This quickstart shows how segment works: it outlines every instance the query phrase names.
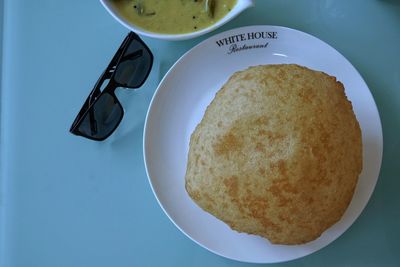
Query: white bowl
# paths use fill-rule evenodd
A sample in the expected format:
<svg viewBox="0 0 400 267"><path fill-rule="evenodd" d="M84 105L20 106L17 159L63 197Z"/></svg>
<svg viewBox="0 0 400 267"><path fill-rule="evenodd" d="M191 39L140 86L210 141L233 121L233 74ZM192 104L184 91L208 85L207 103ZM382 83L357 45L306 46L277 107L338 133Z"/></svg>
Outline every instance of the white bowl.
<svg viewBox="0 0 400 267"><path fill-rule="evenodd" d="M183 40L193 38L207 33L216 29L231 20L238 15L243 11L248 8L254 6L253 0L238 0L234 8L221 19L215 23L206 28L193 32L182 34L167 34L151 32L144 29L136 25L129 21L120 14L111 3L111 0L100 0L100 1L107 11L119 22L127 28L132 31L138 34L154 38L166 40Z"/></svg>

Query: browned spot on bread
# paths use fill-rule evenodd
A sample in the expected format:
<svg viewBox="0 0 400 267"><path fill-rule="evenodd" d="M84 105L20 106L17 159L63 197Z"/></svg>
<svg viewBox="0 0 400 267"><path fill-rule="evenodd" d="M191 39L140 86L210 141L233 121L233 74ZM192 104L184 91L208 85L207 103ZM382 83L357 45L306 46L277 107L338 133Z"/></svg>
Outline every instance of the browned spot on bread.
<svg viewBox="0 0 400 267"><path fill-rule="evenodd" d="M262 129L261 128L258 132L259 137L260 136L264 136L267 135L267 131L266 131Z"/></svg>
<svg viewBox="0 0 400 267"><path fill-rule="evenodd" d="M249 211L249 215L253 217L254 218L260 219L264 217L266 217L265 216L269 207L269 205L266 199L262 197L253 196L251 191L250 190L241 200L242 204L245 209Z"/></svg>
<svg viewBox="0 0 400 267"><path fill-rule="evenodd" d="M279 160L276 162L272 162L270 163L270 167L272 170L276 170L284 177L288 176L287 175L286 164L284 160Z"/></svg>
<svg viewBox="0 0 400 267"><path fill-rule="evenodd" d="M286 138L285 137L284 135L270 132L268 132L268 137L270 140L271 141L278 141L280 139Z"/></svg>
<svg viewBox="0 0 400 267"><path fill-rule="evenodd" d="M289 183L287 179L281 179L279 180L274 180L273 183L268 190L270 192L275 196L278 202L277 202L279 207L286 206L291 203L293 202L293 200L292 196L299 193L298 189L294 186Z"/></svg>
<svg viewBox="0 0 400 267"><path fill-rule="evenodd" d="M238 190L238 177L234 176L231 176L231 177L223 179L223 182L227 189L227 191L230 197L233 198L237 198Z"/></svg>
<svg viewBox="0 0 400 267"><path fill-rule="evenodd" d="M286 177L287 175L286 165L284 160L279 160L278 163L278 167L279 171L282 176Z"/></svg>
<svg viewBox="0 0 400 267"><path fill-rule="evenodd" d="M281 233L282 231L282 227L277 225L276 223L272 222L272 220L266 217L262 217L258 219L262 225L264 227L268 229L271 228L278 233Z"/></svg>
<svg viewBox="0 0 400 267"><path fill-rule="evenodd" d="M242 79L246 81L247 80L251 80L253 77L253 75L249 74L244 74L246 75L242 76Z"/></svg>
<svg viewBox="0 0 400 267"><path fill-rule="evenodd" d="M281 187L283 191L288 192L286 193L298 194L299 192L299 190L294 186L287 182L285 183L283 183Z"/></svg>
<svg viewBox="0 0 400 267"><path fill-rule="evenodd" d="M282 207L286 206L291 203L292 203L292 199L288 197L283 196L285 195L280 195L278 199L278 207Z"/></svg>
<svg viewBox="0 0 400 267"><path fill-rule="evenodd" d="M216 205L216 203L212 197L211 197L209 193L204 193L203 195L205 199L213 205Z"/></svg>
<svg viewBox="0 0 400 267"><path fill-rule="evenodd" d="M281 221L284 221L288 223L288 224L292 224L294 221L291 217L286 214L279 214L278 217Z"/></svg>
<svg viewBox="0 0 400 267"><path fill-rule="evenodd" d="M332 180L330 179L324 179L323 184L323 185L328 186L330 186L332 184Z"/></svg>
<svg viewBox="0 0 400 267"><path fill-rule="evenodd" d="M263 125L268 125L269 119L267 116L262 116L258 117L255 121L256 124Z"/></svg>
<svg viewBox="0 0 400 267"><path fill-rule="evenodd" d="M234 135L232 132L228 132L223 136L217 142L214 146L214 150L217 155L220 156L225 156L232 152L239 151L242 145L242 140Z"/></svg>
<svg viewBox="0 0 400 267"><path fill-rule="evenodd" d="M282 69L278 71L278 76L280 80L283 80L287 79L287 73L283 70Z"/></svg>
<svg viewBox="0 0 400 267"><path fill-rule="evenodd" d="M201 200L201 196L200 192L196 190L192 190L190 194L190 195L194 200L199 201Z"/></svg>
<svg viewBox="0 0 400 267"><path fill-rule="evenodd" d="M263 153L265 152L265 148L263 144L259 142L257 142L256 145L255 149L257 152L261 152Z"/></svg>

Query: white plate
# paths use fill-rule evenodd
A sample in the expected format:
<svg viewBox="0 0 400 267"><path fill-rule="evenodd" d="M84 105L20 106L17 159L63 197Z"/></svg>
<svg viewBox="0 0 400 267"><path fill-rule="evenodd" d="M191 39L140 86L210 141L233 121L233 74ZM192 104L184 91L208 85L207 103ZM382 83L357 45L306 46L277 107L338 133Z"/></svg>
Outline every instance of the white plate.
<svg viewBox="0 0 400 267"><path fill-rule="evenodd" d="M214 253L228 258L246 262L267 263L286 261L298 258L314 252L329 244L345 232L361 213L370 198L376 183L381 165L383 140L380 119L375 102L367 86L358 72L340 53L322 41L308 34L288 28L273 26L251 26L231 30L214 36L204 41L182 56L169 71L160 84L152 100L147 115L144 134L144 156L147 173L154 193L164 211L179 229L195 242ZM363 147L363 170L359 179L352 202L341 220L325 232L315 241L302 245L295 246L273 245L264 239L256 236L238 233L230 229L226 224L205 212L194 203L185 191L184 180L190 136L196 125L200 122L205 110L217 91L234 72L256 64L295 63L313 69L323 71L334 76L345 85L347 97L352 101L355 113L362 129ZM263 39L261 32L270 32L269 38ZM257 48L236 50L244 46L258 46ZM236 43L220 45L221 40Z"/></svg>

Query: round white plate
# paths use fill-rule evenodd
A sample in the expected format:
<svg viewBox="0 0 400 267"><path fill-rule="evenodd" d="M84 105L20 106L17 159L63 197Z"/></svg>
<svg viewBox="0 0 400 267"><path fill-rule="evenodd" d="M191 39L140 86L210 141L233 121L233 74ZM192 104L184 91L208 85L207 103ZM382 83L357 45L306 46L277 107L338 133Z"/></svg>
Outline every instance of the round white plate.
<svg viewBox="0 0 400 267"><path fill-rule="evenodd" d="M314 252L329 244L345 232L360 214L366 205L374 189L380 170L383 143L380 119L375 102L367 86L358 72L340 53L322 41L308 34L292 29L275 26L249 26L228 31L214 36L204 41L189 51L176 62L163 79L154 95L147 114L144 135L144 156L147 173L154 193L164 211L177 227L190 238L205 248L219 255L244 262L267 263L286 261L298 258ZM302 245L293 246L273 245L263 238L233 231L226 224L205 212L194 203L185 191L184 180L190 136L196 126L200 121L207 106L221 87L234 72L256 64L294 63L335 76L344 84L347 96L351 101L362 130L363 148L363 169L351 203L342 219L315 241Z"/></svg>

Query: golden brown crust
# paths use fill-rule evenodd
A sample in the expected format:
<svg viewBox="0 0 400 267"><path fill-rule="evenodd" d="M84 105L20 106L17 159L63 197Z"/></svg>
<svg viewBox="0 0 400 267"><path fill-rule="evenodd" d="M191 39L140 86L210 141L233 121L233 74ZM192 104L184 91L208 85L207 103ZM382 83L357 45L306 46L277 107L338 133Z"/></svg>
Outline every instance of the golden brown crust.
<svg viewBox="0 0 400 267"><path fill-rule="evenodd" d="M351 200L362 166L361 132L350 103L345 96L343 85L332 76L296 65L266 65L252 67L234 74L221 89L207 109L201 122L191 136L188 162L186 174L186 190L197 204L238 231L262 236L277 244L301 244L316 239L324 231L340 219Z"/></svg>

